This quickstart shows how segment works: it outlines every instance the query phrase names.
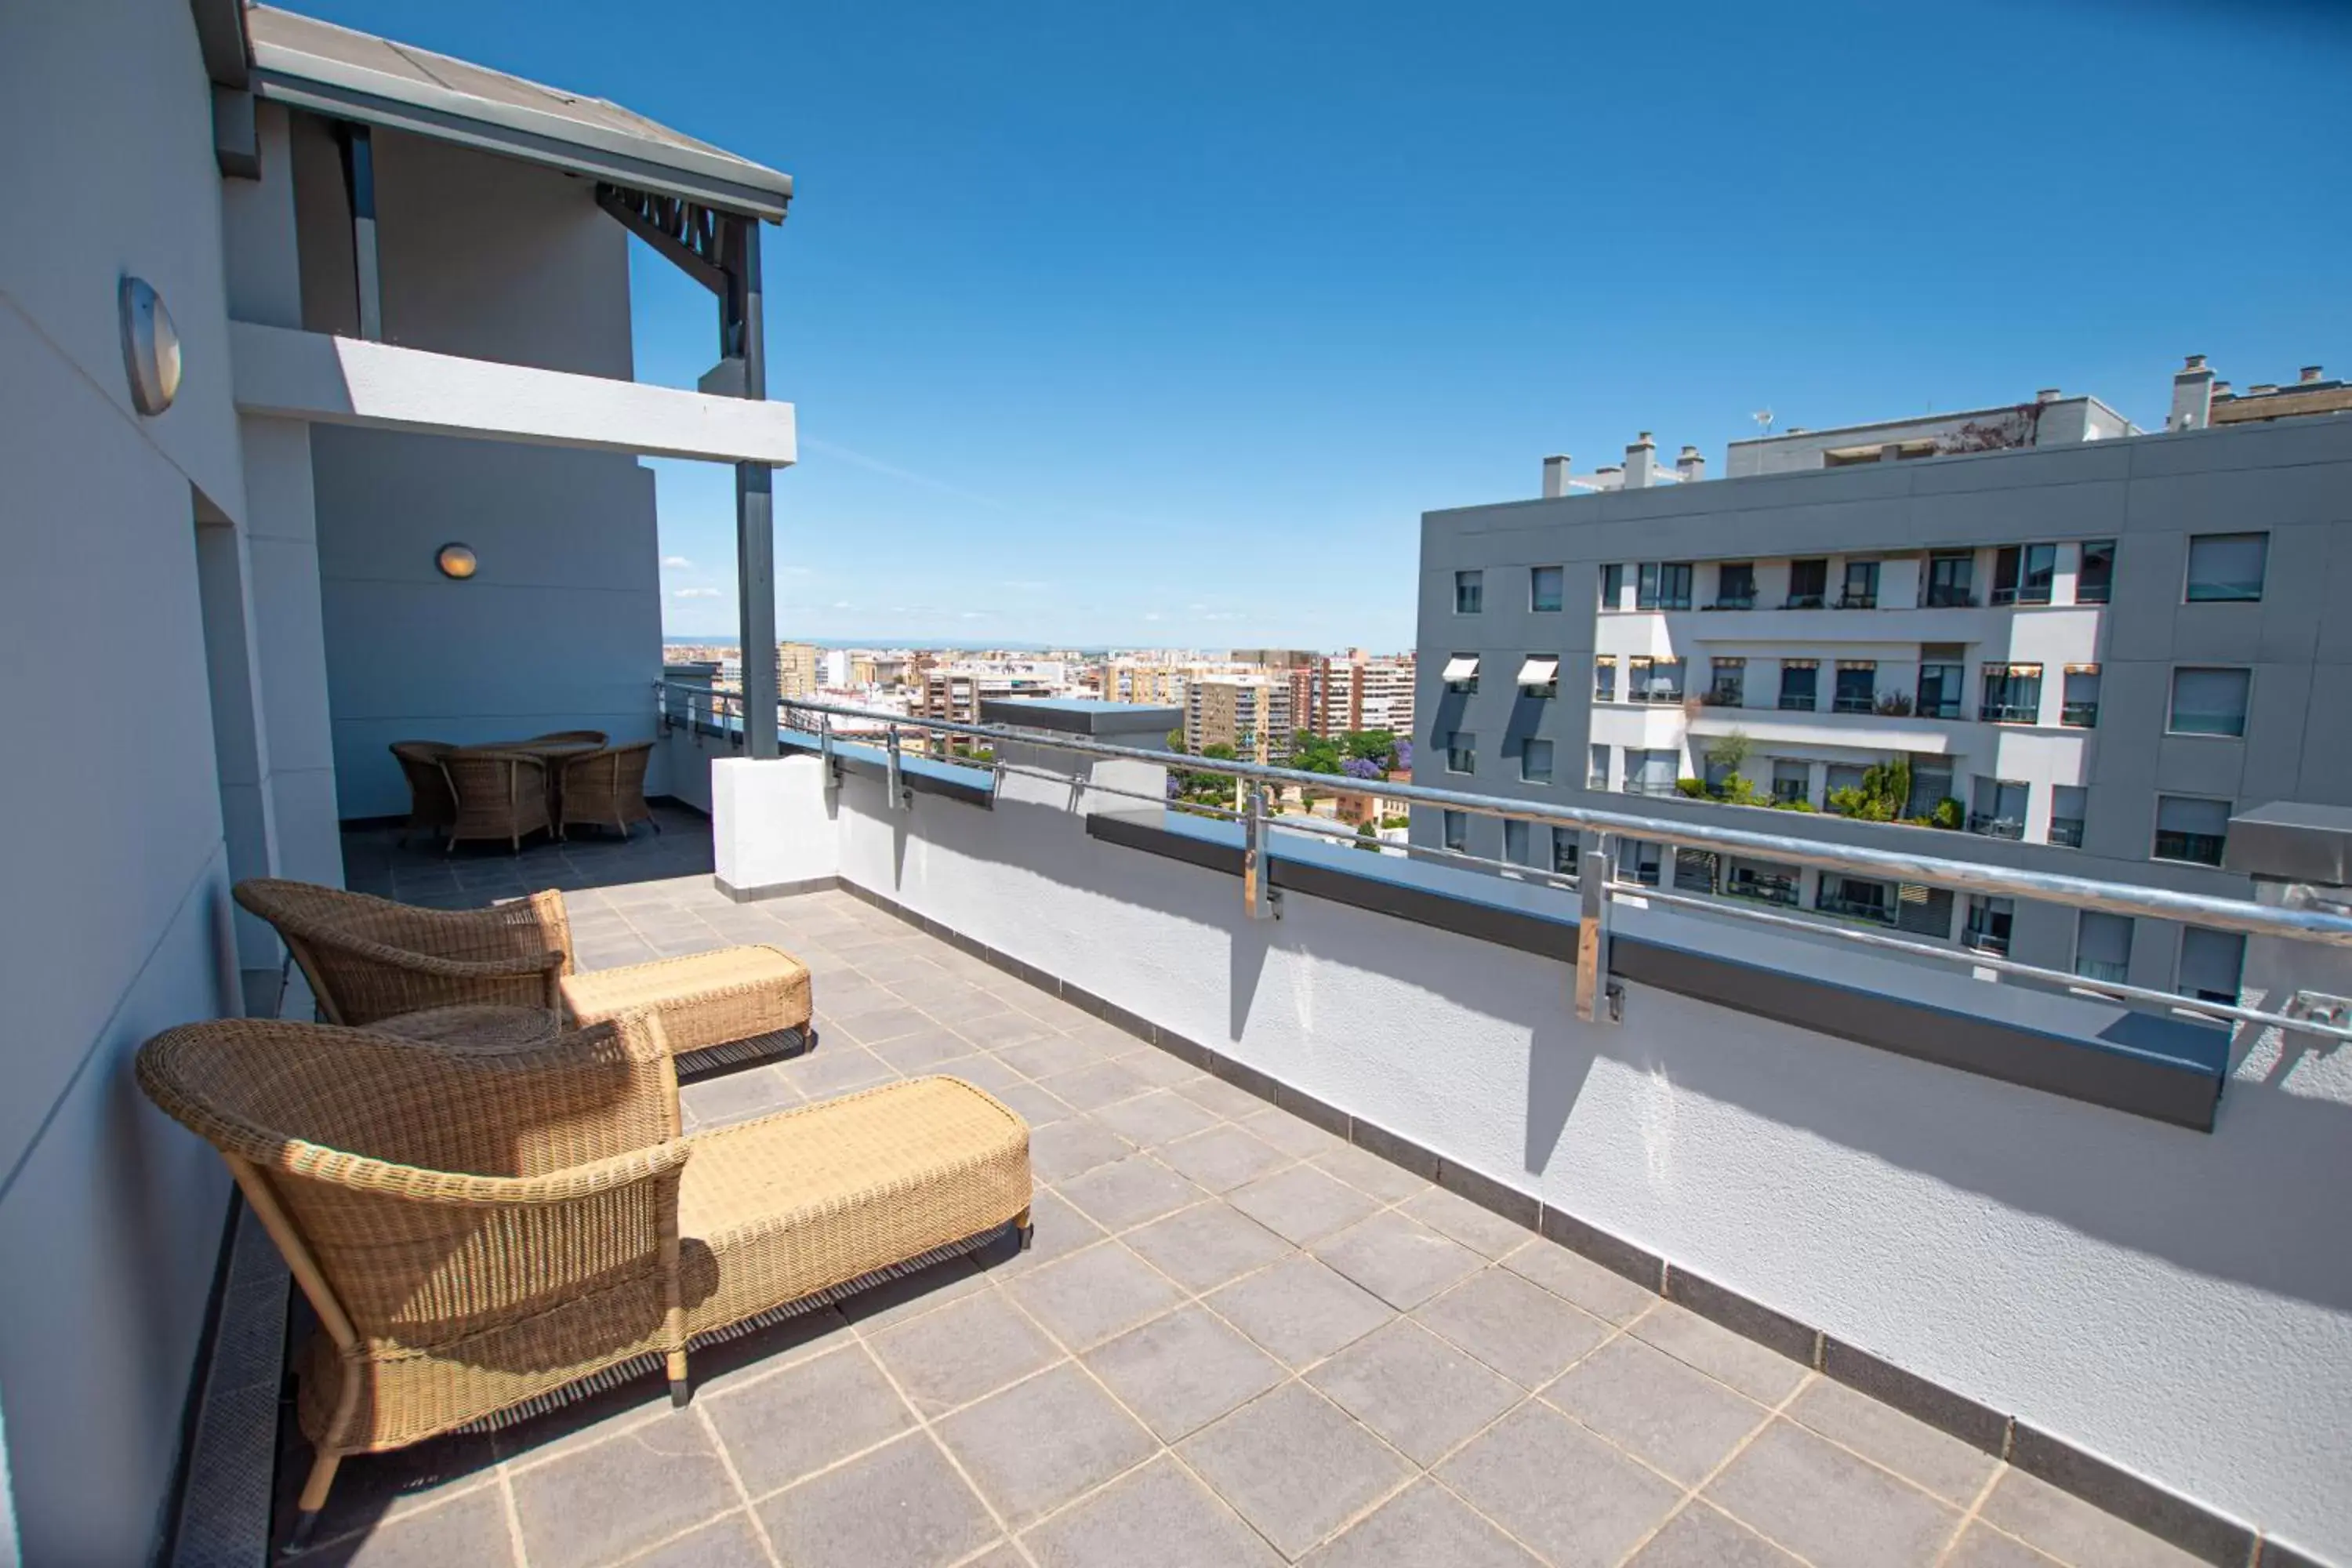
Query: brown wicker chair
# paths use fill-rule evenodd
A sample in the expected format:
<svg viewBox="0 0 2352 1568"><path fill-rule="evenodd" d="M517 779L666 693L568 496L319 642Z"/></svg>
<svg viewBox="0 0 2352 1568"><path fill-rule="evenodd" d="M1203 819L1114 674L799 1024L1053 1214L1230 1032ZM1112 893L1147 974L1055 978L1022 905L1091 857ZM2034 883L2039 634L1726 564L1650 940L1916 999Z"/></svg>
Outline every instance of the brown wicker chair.
<svg viewBox="0 0 2352 1568"><path fill-rule="evenodd" d="M420 829L432 833L445 832L456 819L456 803L447 779L439 766L442 758L457 748L444 742L429 741L404 741L391 743L389 748L400 765L412 797L411 811L401 838L404 844L410 834Z"/></svg>
<svg viewBox="0 0 2352 1568"><path fill-rule="evenodd" d="M646 799L644 786L654 742L648 741L622 745L564 759L561 763L561 818L558 836L567 837L571 826L588 824L613 826L627 837L631 823L652 822L657 834L661 829Z"/></svg>
<svg viewBox="0 0 2352 1568"><path fill-rule="evenodd" d="M486 910L452 911L425 910L338 889L270 878L237 882L233 892L238 904L274 926L299 964L328 1021L360 1027L402 1014L465 1004L548 1007L582 1025L636 1011L658 1013L671 1047L699 1064L772 1054L795 1031L804 1037L812 1017L812 985L807 967L773 946L738 946L601 971L577 972L562 894L551 889Z"/></svg>
<svg viewBox="0 0 2352 1568"><path fill-rule="evenodd" d="M553 745L586 744L601 747L607 744L609 738L606 732L595 730L573 730L550 732L531 737L521 744L529 745L549 744Z"/></svg>
<svg viewBox="0 0 2352 1568"><path fill-rule="evenodd" d="M542 759L524 753L487 748L451 750L439 762L455 804L453 819L446 830L450 851L461 839L507 839L517 853L524 835L554 829L549 808L546 763Z"/></svg>
<svg viewBox="0 0 2352 1568"><path fill-rule="evenodd" d="M481 1055L321 1026L242 1019L184 1026L154 1037L138 1054L138 1081L160 1108L216 1146L318 1315L320 1329L299 1356L298 1418L315 1452L299 1500L295 1545L308 1540L343 1455L399 1448L460 1427L499 1425L579 1391L665 1364L676 1403L688 1401L688 1351L994 1239L1010 1222L1026 1242L1032 1189L1025 1124L984 1092L947 1078L902 1082L683 1140L675 1077L656 1021L642 1016L565 1037L535 1052Z"/></svg>

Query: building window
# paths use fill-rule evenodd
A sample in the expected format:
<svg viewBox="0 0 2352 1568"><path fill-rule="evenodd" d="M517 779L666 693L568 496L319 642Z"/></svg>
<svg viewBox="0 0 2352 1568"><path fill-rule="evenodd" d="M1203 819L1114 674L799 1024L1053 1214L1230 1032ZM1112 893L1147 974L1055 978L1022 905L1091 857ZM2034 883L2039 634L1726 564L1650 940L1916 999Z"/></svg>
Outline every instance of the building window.
<svg viewBox="0 0 2352 1568"><path fill-rule="evenodd" d="M1622 606L1625 568L1622 563L1603 564L1601 569L1601 584L1600 606L1602 611L1619 611Z"/></svg>
<svg viewBox="0 0 2352 1568"><path fill-rule="evenodd" d="M1443 679L1448 692L1463 695L1475 695L1478 689L1479 657L1472 653L1455 652L1450 656L1443 670Z"/></svg>
<svg viewBox="0 0 2352 1568"><path fill-rule="evenodd" d="M1786 710L1814 711L1817 707L1818 664L1816 660L1798 659L1781 661L1778 708Z"/></svg>
<svg viewBox="0 0 2352 1568"><path fill-rule="evenodd" d="M1534 566L1530 570L1530 611L1537 613L1555 613L1562 610L1564 595L1564 568L1559 565Z"/></svg>
<svg viewBox="0 0 2352 1568"><path fill-rule="evenodd" d="M1969 897L1962 942L1970 950L2004 957L2009 953L2013 916L2013 900L2004 897L1972 895Z"/></svg>
<svg viewBox="0 0 2352 1568"><path fill-rule="evenodd" d="M1483 571L1466 570L1454 573L1454 610L1457 615L1481 614L1483 607Z"/></svg>
<svg viewBox="0 0 2352 1568"><path fill-rule="evenodd" d="M1973 782L1973 805L1966 825L1969 832L1984 836L2017 839L2022 838L2030 791L2028 784L1978 776Z"/></svg>
<svg viewBox="0 0 2352 1568"><path fill-rule="evenodd" d="M1705 700L1710 706L1744 707L1745 658L1716 658L1710 661L1710 686Z"/></svg>
<svg viewBox="0 0 2352 1568"><path fill-rule="evenodd" d="M2062 726L2089 729L2096 727L2099 709L2100 668L2095 665L2067 666L2064 672L2061 720Z"/></svg>
<svg viewBox="0 0 2352 1568"><path fill-rule="evenodd" d="M1975 604L1972 584L1975 557L1973 551L1934 552L1929 558L1924 604L1927 607L1969 607Z"/></svg>
<svg viewBox="0 0 2352 1568"><path fill-rule="evenodd" d="M1923 646L1915 708L1917 716L1958 721L1963 715L1967 668L1960 647L1951 645Z"/></svg>
<svg viewBox="0 0 2352 1568"><path fill-rule="evenodd" d="M2000 548L1996 553L1991 605L2047 605L2051 603L2055 574L2056 546L2048 542Z"/></svg>
<svg viewBox="0 0 2352 1568"><path fill-rule="evenodd" d="M1853 660L1839 660L1836 667L1832 710L1843 713L1872 713L1875 702L1875 665L1874 661Z"/></svg>
<svg viewBox="0 0 2352 1568"><path fill-rule="evenodd" d="M1979 717L1983 722L2030 724L2038 723L2042 667L2036 663L1985 666Z"/></svg>
<svg viewBox="0 0 2352 1568"><path fill-rule="evenodd" d="M2087 792L2083 786L2055 785L2053 791L2052 816L2048 833L2048 842L2054 846L2080 848L2083 844Z"/></svg>
<svg viewBox="0 0 2352 1568"><path fill-rule="evenodd" d="M1753 608L1755 594L1754 566L1752 563L1729 563L1718 565L1718 583L1714 606L1717 610L1745 610Z"/></svg>
<svg viewBox="0 0 2352 1568"><path fill-rule="evenodd" d="M2180 994L2207 1001L2232 1005L2239 1003L2244 945L2243 935L2193 926L2183 927L2176 989Z"/></svg>
<svg viewBox="0 0 2352 1568"><path fill-rule="evenodd" d="M1790 566L1790 589L1784 608L1822 608L1826 598L1827 580L1827 561L1822 559L1791 561Z"/></svg>
<svg viewBox="0 0 2352 1568"><path fill-rule="evenodd" d="M1449 734L1445 749L1447 772L1454 773L1471 774L1475 773L1475 736L1473 731L1454 731Z"/></svg>
<svg viewBox="0 0 2352 1568"><path fill-rule="evenodd" d="M1613 658L1596 658L1595 667L1594 700L1598 702L1613 702L1616 698L1616 685L1617 665Z"/></svg>
<svg viewBox="0 0 2352 1568"><path fill-rule="evenodd" d="M1637 586L1636 608L1642 610L1688 610L1691 606L1691 595L1694 568L1690 563L1644 563L1640 564Z"/></svg>
<svg viewBox="0 0 2352 1568"><path fill-rule="evenodd" d="M1837 605L1842 609L1871 609L1876 607L1881 566L1874 561L1851 561L1845 563L1843 583Z"/></svg>
<svg viewBox="0 0 2352 1568"><path fill-rule="evenodd" d="M1771 789L1775 799L1787 804L1809 800L1811 779L1811 765L1803 761L1789 760L1775 760L1772 765Z"/></svg>
<svg viewBox="0 0 2352 1568"><path fill-rule="evenodd" d="M1517 684L1522 696L1538 699L1556 699L1558 695L1558 672L1560 660L1558 656L1529 654L1524 658L1517 674Z"/></svg>
<svg viewBox="0 0 2352 1568"><path fill-rule="evenodd" d="M1522 742L1520 776L1523 782L1549 784L1552 782L1555 747L1551 740L1530 737Z"/></svg>
<svg viewBox="0 0 2352 1568"><path fill-rule="evenodd" d="M1895 923L1893 889L1885 882L1833 872L1821 874L1816 899L1817 910L1886 924Z"/></svg>
<svg viewBox="0 0 2352 1568"><path fill-rule="evenodd" d="M2080 912L2073 972L2079 976L2110 984L2122 984L2126 980L2134 928L2133 918L2103 911L2087 910Z"/></svg>
<svg viewBox="0 0 2352 1568"><path fill-rule="evenodd" d="M2075 602L2081 605L2104 605L2110 602L2116 543L2114 540L2086 541L2082 545L2076 584Z"/></svg>
<svg viewBox="0 0 2352 1568"><path fill-rule="evenodd" d="M1729 861L1724 889L1727 895L1792 908L1799 906L1801 873L1797 868L1772 863L1742 861L1735 858Z"/></svg>
<svg viewBox="0 0 2352 1568"><path fill-rule="evenodd" d="M2192 536L2189 541L2185 598L2187 602L2247 602L2262 600L2266 572L2267 533L2256 532Z"/></svg>
<svg viewBox="0 0 2352 1568"><path fill-rule="evenodd" d="M1529 824L1522 819L1507 818L1504 823L1504 858L1508 863L1517 866L1531 866Z"/></svg>
<svg viewBox="0 0 2352 1568"><path fill-rule="evenodd" d="M1629 695L1634 701L1666 704L1678 703L1683 700L1685 661L1680 658L1654 658L1635 656L1629 660Z"/></svg>
<svg viewBox="0 0 2352 1568"><path fill-rule="evenodd" d="M1467 817L1465 813L1454 810L1444 810L1442 815L1444 847L1449 851L1461 852L1466 850Z"/></svg>
<svg viewBox="0 0 2352 1568"><path fill-rule="evenodd" d="M1676 793L1680 752L1676 750L1665 749L1642 750L1629 749L1627 754L1627 773L1623 787L1625 793L1656 796L1671 795Z"/></svg>
<svg viewBox="0 0 2352 1568"><path fill-rule="evenodd" d="M1930 817L1943 801L1953 796L1954 776L1948 759L1915 754L1911 757L1912 770L1911 795L1906 805L1906 815L1914 817Z"/></svg>
<svg viewBox="0 0 2352 1568"><path fill-rule="evenodd" d="M2156 826L2152 855L2156 858L2216 866L2222 865L2231 809L2229 802L2201 798L2161 795L2158 796Z"/></svg>
<svg viewBox="0 0 2352 1568"><path fill-rule="evenodd" d="M1591 744L1589 748L1588 776L1587 789L1598 791L1607 790L1610 772L1610 748L1604 744Z"/></svg>
<svg viewBox="0 0 2352 1568"><path fill-rule="evenodd" d="M1580 836L1578 830L1561 826L1554 826L1549 829L1552 847L1552 869L1557 874L1572 877L1578 873L1580 855Z"/></svg>
<svg viewBox="0 0 2352 1568"><path fill-rule="evenodd" d="M1617 873L1619 879L1651 888L1659 887L1663 857L1661 846L1654 842L1621 838L1619 845Z"/></svg>
<svg viewBox="0 0 2352 1568"><path fill-rule="evenodd" d="M2234 737L2244 735L2250 685L2250 671L2244 668L2181 667L2174 674L2168 728L2172 733Z"/></svg>

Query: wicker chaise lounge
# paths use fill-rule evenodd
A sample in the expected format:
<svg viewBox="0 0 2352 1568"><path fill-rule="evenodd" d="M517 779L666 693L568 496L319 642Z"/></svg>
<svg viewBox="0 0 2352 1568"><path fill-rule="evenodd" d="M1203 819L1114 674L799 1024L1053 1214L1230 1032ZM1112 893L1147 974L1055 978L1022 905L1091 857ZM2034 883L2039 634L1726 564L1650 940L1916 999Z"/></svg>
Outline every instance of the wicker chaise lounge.
<svg viewBox="0 0 2352 1568"><path fill-rule="evenodd" d="M578 972L562 893L551 889L487 910L451 911L425 910L342 889L278 879L250 879L234 888L237 903L274 926L300 966L328 1021L359 1028L397 1015L448 1006L491 1005L545 1007L581 1026L641 1009L657 1013L672 1050L701 1060L739 1059L772 1053L796 1030L804 1041L812 1017L812 985L807 967L778 948L746 944L601 971Z"/></svg>
<svg viewBox="0 0 2352 1568"><path fill-rule="evenodd" d="M675 1402L688 1399L688 1351L996 1238L1010 1223L1026 1244L1031 1189L1027 1128L1014 1113L971 1085L939 1077L899 1082L709 1133L681 1138L676 1075L654 1019L633 1016L525 1053L472 1054L325 1026L242 1019L184 1026L154 1037L139 1052L138 1081L158 1106L218 1148L320 1321L299 1357L299 1420L316 1454L299 1500L296 1542L308 1539L343 1455L398 1448L466 1426L495 1426L560 1400L566 1391L665 1364Z"/></svg>

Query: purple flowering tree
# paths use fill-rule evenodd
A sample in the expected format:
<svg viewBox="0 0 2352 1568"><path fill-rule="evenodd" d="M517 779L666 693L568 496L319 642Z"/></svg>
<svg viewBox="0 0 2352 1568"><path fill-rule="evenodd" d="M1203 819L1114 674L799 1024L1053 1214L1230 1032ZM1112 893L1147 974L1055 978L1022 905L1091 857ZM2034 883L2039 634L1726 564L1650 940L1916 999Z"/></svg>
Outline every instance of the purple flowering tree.
<svg viewBox="0 0 2352 1568"><path fill-rule="evenodd" d="M1375 780L1382 777L1382 770L1377 763L1368 758L1352 757L1343 760L1340 770L1348 776L1359 780Z"/></svg>
<svg viewBox="0 0 2352 1568"><path fill-rule="evenodd" d="M1392 761L1394 770L1410 774L1413 767L1413 754L1412 742L1401 738L1395 744Z"/></svg>

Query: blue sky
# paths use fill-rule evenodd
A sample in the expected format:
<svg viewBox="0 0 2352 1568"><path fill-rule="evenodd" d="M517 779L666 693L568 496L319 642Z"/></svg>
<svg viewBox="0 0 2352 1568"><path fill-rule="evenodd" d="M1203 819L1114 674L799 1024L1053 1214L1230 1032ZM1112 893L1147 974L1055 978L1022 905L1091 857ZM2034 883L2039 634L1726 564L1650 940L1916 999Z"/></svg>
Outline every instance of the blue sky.
<svg viewBox="0 0 2352 1568"><path fill-rule="evenodd" d="M291 0L313 14L613 100L795 175L792 216L766 237L771 395L799 405L803 462L777 480L780 630L821 638L1410 647L1420 512L1537 493L1543 454L1571 451L1580 472L1617 458L1639 428L1721 458L1759 407L1808 426L2028 398L2042 385L2098 394L2144 426L2161 425L2172 369L2199 351L2236 384L2289 379L2307 362L2352 372L2338 118L2352 54L2352 6L2148 1L1956 7L1026 4L1020 6ZM657 464L670 632L732 631L732 479L707 465ZM641 379L688 385L716 354L709 298L639 247L633 283Z"/></svg>

